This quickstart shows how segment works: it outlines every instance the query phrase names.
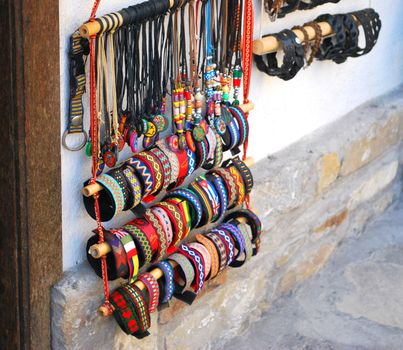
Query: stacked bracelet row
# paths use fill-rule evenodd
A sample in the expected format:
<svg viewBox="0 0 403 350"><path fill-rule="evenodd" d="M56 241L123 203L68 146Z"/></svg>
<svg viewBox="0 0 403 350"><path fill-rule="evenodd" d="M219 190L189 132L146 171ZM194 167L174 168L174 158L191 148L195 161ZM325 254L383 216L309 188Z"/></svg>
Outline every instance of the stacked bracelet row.
<svg viewBox="0 0 403 350"><path fill-rule="evenodd" d="M223 109L223 125L218 129L210 127L205 121L200 124L204 129L203 136L199 141L194 142L194 148L181 149L178 145L178 137L174 135L158 141L154 146L131 157L118 167L100 176L95 180L104 188L99 193L99 202L101 221L109 221L119 213L135 208L142 202L151 202L158 193L177 187L182 184L186 177L190 175L198 168L203 168L207 170L215 168L220 165L223 159L223 152L230 150L234 153L238 153L238 147L245 143L249 130L247 119L242 109L236 106ZM96 219L94 207L94 198L83 196L85 206L88 213L92 218ZM88 185L88 180L84 185Z"/></svg>
<svg viewBox="0 0 403 350"><path fill-rule="evenodd" d="M178 299L191 304L208 280L213 279L227 267L240 267L253 256L257 255L261 231L261 223L257 216L251 211L245 209L231 213L225 218L224 223L207 233L195 235L195 242L181 244L177 251L164 260L150 267L146 272L139 275L136 280L144 283L146 289L142 290L134 282L130 282L116 289L110 296L110 302L114 310L114 316L123 331L140 339L150 334L148 330L151 325L150 313L154 312L158 306L168 303L174 296ZM158 267L162 272L161 278L156 279L150 271ZM242 219L246 223L241 223Z"/></svg>

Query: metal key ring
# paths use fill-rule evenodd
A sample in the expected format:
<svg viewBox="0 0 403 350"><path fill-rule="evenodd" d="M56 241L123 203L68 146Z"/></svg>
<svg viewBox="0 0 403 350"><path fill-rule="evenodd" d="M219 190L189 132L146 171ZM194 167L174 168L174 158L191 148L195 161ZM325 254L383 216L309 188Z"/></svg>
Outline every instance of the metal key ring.
<svg viewBox="0 0 403 350"><path fill-rule="evenodd" d="M69 133L67 129L66 129L62 137L62 144L67 150L72 151L78 151L82 149L86 144L88 139L88 135L87 134L84 130L78 133ZM82 143L75 147L71 147L67 145L66 140L68 135L70 135L71 134L83 134L84 136Z"/></svg>

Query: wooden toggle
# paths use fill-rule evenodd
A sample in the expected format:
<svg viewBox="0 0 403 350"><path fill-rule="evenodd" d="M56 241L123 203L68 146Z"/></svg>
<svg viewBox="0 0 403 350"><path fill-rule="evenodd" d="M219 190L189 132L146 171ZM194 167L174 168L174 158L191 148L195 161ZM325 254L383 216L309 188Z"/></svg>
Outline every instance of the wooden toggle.
<svg viewBox="0 0 403 350"><path fill-rule="evenodd" d="M95 21L84 23L79 29L80 34L83 38L87 38L88 39L92 36L96 35L101 32L101 27L100 23L96 20ZM170 8L172 8L174 4L174 0L169 0L170 4ZM114 14L116 15L120 16L119 11ZM116 29L121 26L115 27L115 31ZM124 25L124 23L121 24ZM107 16L109 15L104 15Z"/></svg>
<svg viewBox="0 0 403 350"><path fill-rule="evenodd" d="M281 47L281 44L274 36L270 35L269 36L259 39L253 41L253 53L257 55L262 55L278 51ZM326 22L317 22L321 28L323 37L333 35L333 31L331 26ZM315 37L315 33L314 29L310 26L304 26L304 27L308 34L309 40L313 40ZM304 35L302 31L295 28L293 31L299 39L301 43L304 42Z"/></svg>
<svg viewBox="0 0 403 350"><path fill-rule="evenodd" d="M103 305L98 308L98 313L103 316L106 317L110 316L110 310L107 306ZM157 268L155 268L149 272L156 279L158 279L162 277L164 273L161 269ZM97 246L103 246L103 252L106 252L106 254L111 251L109 244L104 242L104 243L96 245L91 246L90 250L90 252L92 247ZM142 282L138 280L134 284L141 290L142 290L146 289L146 287L143 282ZM170 260L169 262L174 269L177 265L176 262ZM241 223L245 223L247 219L241 218L236 219Z"/></svg>
<svg viewBox="0 0 403 350"><path fill-rule="evenodd" d="M82 194L87 197L89 197L93 195L98 192L99 192L104 188L99 183L96 183L85 186L82 190ZM250 111L254 109L254 104L251 102L249 102L249 103L238 106L245 112L243 113L247 113Z"/></svg>

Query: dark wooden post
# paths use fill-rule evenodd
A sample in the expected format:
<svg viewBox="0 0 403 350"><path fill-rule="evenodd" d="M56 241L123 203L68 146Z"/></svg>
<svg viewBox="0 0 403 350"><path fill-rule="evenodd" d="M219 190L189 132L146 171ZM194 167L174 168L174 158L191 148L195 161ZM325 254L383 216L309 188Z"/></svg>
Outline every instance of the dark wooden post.
<svg viewBox="0 0 403 350"><path fill-rule="evenodd" d="M50 348L50 288L62 275L60 144L59 35L58 0L0 0L0 198L0 349L37 349L44 350Z"/></svg>

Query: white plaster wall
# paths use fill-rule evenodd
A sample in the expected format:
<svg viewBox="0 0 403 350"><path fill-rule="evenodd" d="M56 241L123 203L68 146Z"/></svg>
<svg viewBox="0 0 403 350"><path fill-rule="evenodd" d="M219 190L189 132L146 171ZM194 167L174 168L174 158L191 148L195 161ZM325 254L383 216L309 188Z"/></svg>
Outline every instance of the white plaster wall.
<svg viewBox="0 0 403 350"><path fill-rule="evenodd" d="M342 13L365 8L371 6L380 14L383 25L378 43L370 54L357 59L350 59L345 63L338 65L332 62L314 62L310 68L299 72L295 78L286 82L274 77L269 77L254 68L252 78L250 100L254 102L256 107L250 117L250 132L249 153L257 160L283 148L320 127L340 117L367 100L383 93L403 82L403 24L403 0L343 0L338 4L325 5L310 11L302 11L291 14L273 23L269 21L265 13L260 17L261 0L255 1L255 38L309 21L324 13ZM84 152L70 152L62 148L63 266L66 271L85 260L85 244L96 224L88 215L83 207L81 194L82 182L90 177L90 159L85 156ZM61 132L65 130L69 88L67 56L69 37L74 30L87 20L92 6L92 0L60 0L61 99L62 103L61 118ZM118 10L137 2L132 0L116 0L114 1L102 1L98 13L100 15ZM115 226L125 223L132 215L126 212L105 226ZM88 125L89 114L88 103L86 103L85 118ZM88 101L88 95L84 98Z"/></svg>

